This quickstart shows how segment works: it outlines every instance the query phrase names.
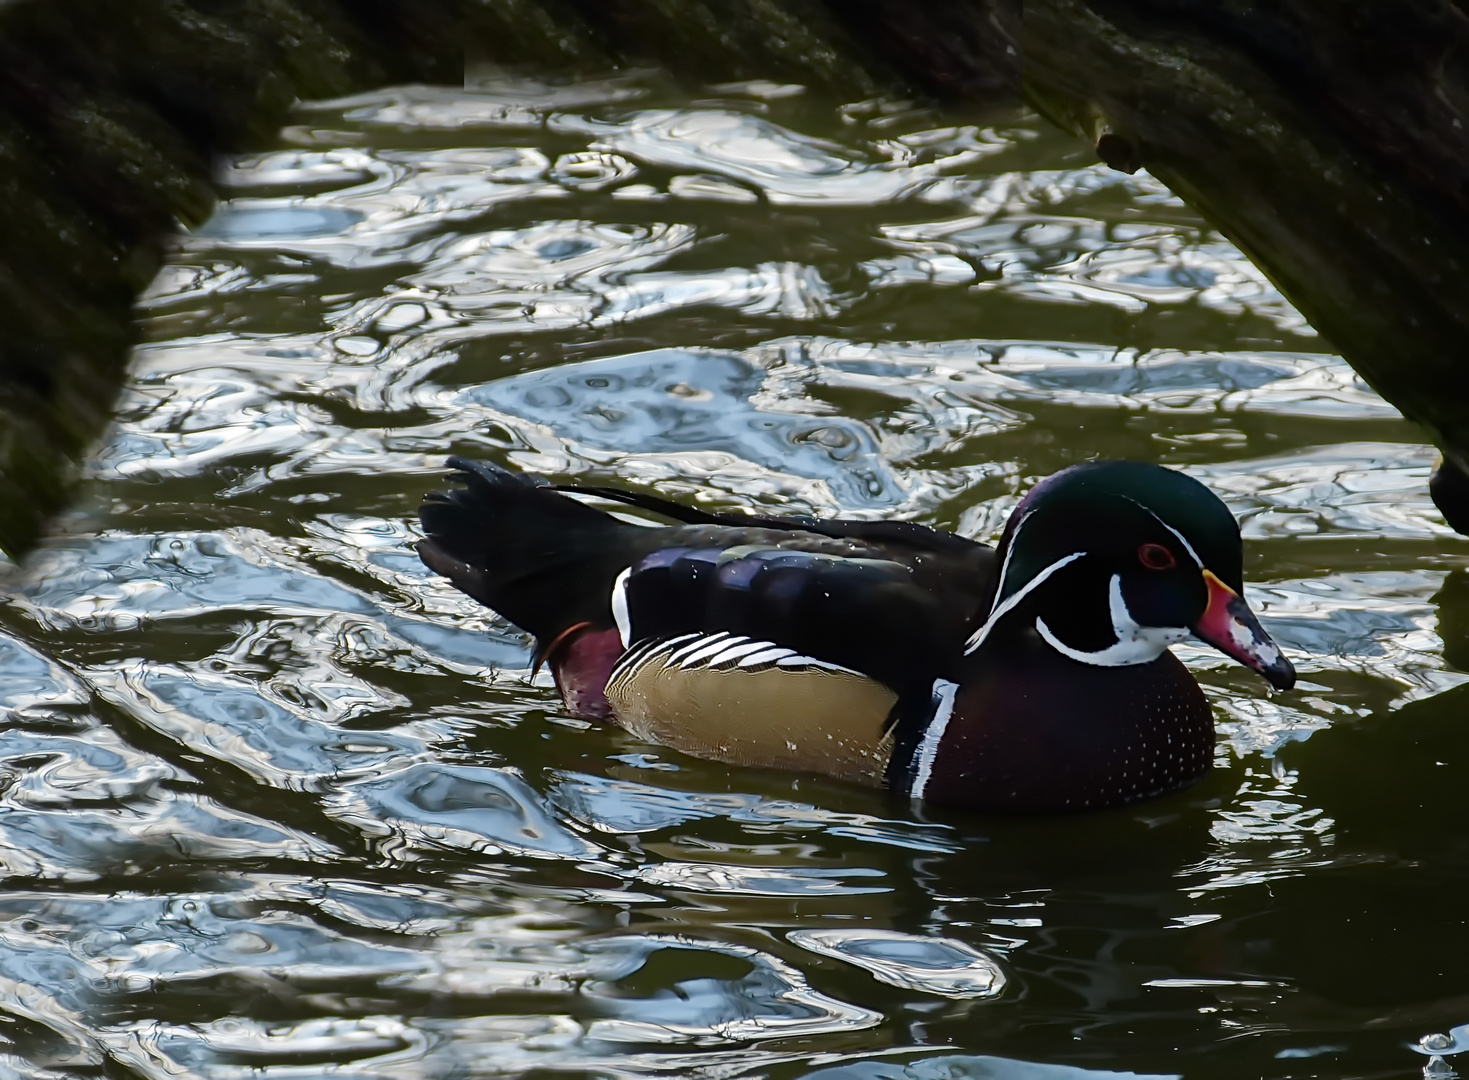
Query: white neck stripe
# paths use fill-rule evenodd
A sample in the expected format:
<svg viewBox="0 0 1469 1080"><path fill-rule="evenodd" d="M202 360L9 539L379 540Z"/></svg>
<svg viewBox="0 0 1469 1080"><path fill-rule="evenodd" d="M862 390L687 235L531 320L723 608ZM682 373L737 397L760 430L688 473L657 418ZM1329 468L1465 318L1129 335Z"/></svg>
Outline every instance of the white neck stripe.
<svg viewBox="0 0 1469 1080"><path fill-rule="evenodd" d="M1033 591L1053 574L1072 562L1084 556L1087 552L1074 552L1045 567L1033 577L1020 589L1008 597L1001 603L995 605L985 623L970 637L965 651L966 655L973 652L981 646L998 621L1011 611ZM1003 575L999 584L1003 585Z"/></svg>
<svg viewBox="0 0 1469 1080"><path fill-rule="evenodd" d="M910 797L915 800L922 800L930 780L938 750L952 715L958 687L956 683L938 678L933 685L935 704L934 716L926 728L922 739L915 752L916 764L914 780L910 790Z"/></svg>

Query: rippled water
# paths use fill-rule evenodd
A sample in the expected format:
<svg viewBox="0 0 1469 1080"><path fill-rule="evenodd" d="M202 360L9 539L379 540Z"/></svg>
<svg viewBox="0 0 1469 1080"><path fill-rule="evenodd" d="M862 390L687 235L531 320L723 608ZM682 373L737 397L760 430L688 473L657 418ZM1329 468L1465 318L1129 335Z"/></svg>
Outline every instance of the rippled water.
<svg viewBox="0 0 1469 1080"><path fill-rule="evenodd" d="M839 105L767 85L723 88L698 101L635 78L563 87L488 83L467 91L401 89L302 108L277 149L221 166L230 199L178 251L139 306L144 335L117 425L53 541L11 573L0 621L0 866L0 1076L241 1077L547 1075L1057 1080L1106 1075L1407 1077L1449 1068L1469 1042L1466 812L1469 543L1447 531L1425 495L1432 448L1343 364L1240 253L1149 177L1114 174L1028 116L945 117L884 101ZM905 516L989 538L1033 479L1097 453L1186 467L1226 499L1244 523L1251 599L1304 675L1287 696L1202 648L1180 649L1216 703L1219 768L1196 790L1124 811L1051 821L996 820L926 809L829 780L709 765L565 717L520 635L425 571L412 552L414 509L451 450L581 481L630 483L713 505Z"/></svg>

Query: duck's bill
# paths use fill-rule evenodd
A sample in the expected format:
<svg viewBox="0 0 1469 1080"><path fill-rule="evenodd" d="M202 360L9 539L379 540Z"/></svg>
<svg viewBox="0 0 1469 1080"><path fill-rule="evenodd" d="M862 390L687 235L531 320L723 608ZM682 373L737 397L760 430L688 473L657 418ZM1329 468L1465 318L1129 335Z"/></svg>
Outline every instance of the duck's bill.
<svg viewBox="0 0 1469 1080"><path fill-rule="evenodd" d="M1200 638L1239 662L1263 675L1275 689L1284 690L1292 688L1296 679L1295 669L1260 624L1244 600L1209 571L1202 572L1208 589L1208 603L1204 614L1191 629Z"/></svg>

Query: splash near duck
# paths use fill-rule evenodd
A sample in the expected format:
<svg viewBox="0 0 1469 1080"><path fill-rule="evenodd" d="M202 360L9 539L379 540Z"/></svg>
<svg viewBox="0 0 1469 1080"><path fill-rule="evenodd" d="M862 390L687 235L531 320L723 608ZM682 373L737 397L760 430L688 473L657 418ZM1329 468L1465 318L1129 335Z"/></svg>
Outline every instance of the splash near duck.
<svg viewBox="0 0 1469 1080"><path fill-rule="evenodd" d="M820 772L933 802L991 811L1042 813L1120 805L1186 787L1208 772L1213 754L1213 717L1202 690L1168 647L1194 635L1264 676L1275 689L1290 689L1296 672L1243 601L1241 534L1229 510L1204 485L1180 472L1137 462L1103 461L1074 466L1039 483L1015 509L996 548L911 522L713 514L636 491L550 484L491 464L451 457L453 490L428 495L419 513L426 537L417 548L427 566L537 639L535 662L548 664L568 711L580 718L615 721L640 738L722 762ZM629 523L574 496L634 506L675 523L656 527Z"/></svg>

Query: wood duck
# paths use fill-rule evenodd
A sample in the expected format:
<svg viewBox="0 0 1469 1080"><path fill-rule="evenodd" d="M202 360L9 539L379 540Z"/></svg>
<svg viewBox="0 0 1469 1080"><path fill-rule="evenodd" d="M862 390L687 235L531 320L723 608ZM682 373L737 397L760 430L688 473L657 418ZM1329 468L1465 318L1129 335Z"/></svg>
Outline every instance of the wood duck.
<svg viewBox="0 0 1469 1080"><path fill-rule="evenodd" d="M634 491L549 483L486 463L450 458L455 490L428 495L419 513L426 536L417 549L429 567L536 638L535 664L547 663L570 714L618 723L639 738L732 764L818 771L925 800L991 811L1052 812L1123 804L1186 786L1209 770L1214 744L1212 712L1196 681L1167 648L1192 633L1262 675L1277 689L1290 689L1296 673L1243 601L1240 530L1224 504L1197 480L1160 466L1105 460L1070 467L1036 485L1015 509L996 549L915 523L714 514ZM677 524L649 527L614 516L573 496L593 496L655 513Z"/></svg>

